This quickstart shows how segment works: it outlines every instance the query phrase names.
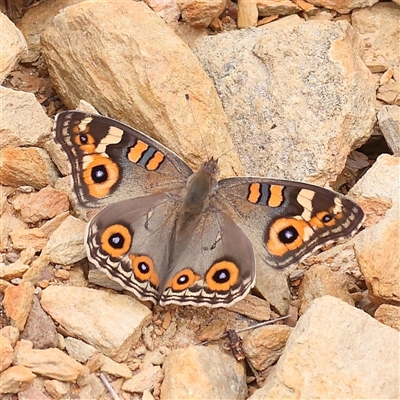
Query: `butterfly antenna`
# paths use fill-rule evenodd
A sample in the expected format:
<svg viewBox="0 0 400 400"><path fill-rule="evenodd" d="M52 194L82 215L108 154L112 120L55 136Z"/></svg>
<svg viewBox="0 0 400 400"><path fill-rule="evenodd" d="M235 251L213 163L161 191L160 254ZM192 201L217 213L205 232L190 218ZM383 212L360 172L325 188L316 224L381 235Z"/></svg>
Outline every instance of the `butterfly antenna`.
<svg viewBox="0 0 400 400"><path fill-rule="evenodd" d="M203 136L200 129L195 117L190 101L190 97L188 93L186 93L185 96L189 108L194 121L201 138L205 152L206 152L207 159L209 159L209 157L206 144Z"/></svg>

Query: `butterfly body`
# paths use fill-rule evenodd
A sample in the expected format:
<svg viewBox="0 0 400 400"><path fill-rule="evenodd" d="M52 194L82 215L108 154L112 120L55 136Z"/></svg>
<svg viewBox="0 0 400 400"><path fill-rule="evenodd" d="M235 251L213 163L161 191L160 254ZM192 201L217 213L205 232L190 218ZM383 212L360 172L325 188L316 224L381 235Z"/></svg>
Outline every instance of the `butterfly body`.
<svg viewBox="0 0 400 400"><path fill-rule="evenodd" d="M162 304L186 304L216 307L229 305L245 296L255 283L255 250L259 253L267 267L283 268L301 260L312 251L326 243L339 240L354 234L363 221L363 211L354 202L334 192L305 183L256 177L240 177L218 180L217 160L210 158L195 172L173 152L140 132L111 119L77 112L65 112L58 116L55 128L56 141L61 144L70 159L75 192L80 203L87 207L104 207L88 224L85 241L89 262L142 299Z"/></svg>

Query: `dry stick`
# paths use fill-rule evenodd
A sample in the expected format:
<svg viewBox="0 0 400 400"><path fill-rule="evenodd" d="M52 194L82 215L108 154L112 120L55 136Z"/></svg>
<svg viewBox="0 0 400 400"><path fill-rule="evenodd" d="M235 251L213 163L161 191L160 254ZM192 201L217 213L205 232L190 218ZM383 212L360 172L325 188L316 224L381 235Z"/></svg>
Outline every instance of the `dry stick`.
<svg viewBox="0 0 400 400"><path fill-rule="evenodd" d="M120 400L120 398L117 394L114 389L109 382L103 373L100 373L99 376L102 382L107 389L114 400Z"/></svg>
<svg viewBox="0 0 400 400"><path fill-rule="evenodd" d="M238 333L241 333L249 330L258 328L264 326L269 325L281 320L287 319L290 315L286 315L272 320L266 321L261 322L239 330L235 330L237 334ZM204 345L218 339L212 339L200 343L199 345ZM229 333L225 332L219 339L227 338L228 334Z"/></svg>

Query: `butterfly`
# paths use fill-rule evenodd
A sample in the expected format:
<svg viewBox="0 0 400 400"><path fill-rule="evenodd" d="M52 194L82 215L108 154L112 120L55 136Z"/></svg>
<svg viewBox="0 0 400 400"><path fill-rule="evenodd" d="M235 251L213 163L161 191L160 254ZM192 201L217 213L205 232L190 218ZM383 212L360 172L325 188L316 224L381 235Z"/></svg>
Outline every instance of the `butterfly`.
<svg viewBox="0 0 400 400"><path fill-rule="evenodd" d="M322 245L349 237L356 233L364 220L364 213L356 203L338 193L316 186L300 182L260 177L235 177L219 180L218 160L211 157L194 172L183 160L165 146L135 129L106 117L67 110L57 116L54 131L55 139L66 153L70 161L75 195L82 206L90 208L102 208L87 225L85 244L89 262L142 300L165 305L172 304L217 307L228 306L245 297L254 285L256 276L255 251L259 253L265 265L257 267L281 269L298 262Z"/></svg>

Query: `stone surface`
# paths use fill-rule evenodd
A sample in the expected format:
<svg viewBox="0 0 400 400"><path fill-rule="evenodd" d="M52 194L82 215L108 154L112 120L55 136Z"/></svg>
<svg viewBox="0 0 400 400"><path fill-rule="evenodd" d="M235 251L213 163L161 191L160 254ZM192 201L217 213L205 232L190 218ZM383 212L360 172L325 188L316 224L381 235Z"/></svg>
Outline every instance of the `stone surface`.
<svg viewBox="0 0 400 400"><path fill-rule="evenodd" d="M50 219L63 212L69 210L69 203L67 195L63 192L59 191L48 186L35 193L27 194L24 198L20 205L20 211L23 221L29 223L36 223L44 219Z"/></svg>
<svg viewBox="0 0 400 400"><path fill-rule="evenodd" d="M12 147L0 149L0 183L7 186L17 187L23 185L29 185L39 190L54 183L58 175L53 163L45 150L35 147L26 148L18 147Z"/></svg>
<svg viewBox="0 0 400 400"><path fill-rule="evenodd" d="M122 378L128 379L132 377L132 372L126 363L118 363L114 361L108 357L101 355L100 357L102 362L101 369L102 372L118 377L124 377Z"/></svg>
<svg viewBox="0 0 400 400"><path fill-rule="evenodd" d="M167 357L163 366L165 377L161 389L161 399L179 400L187 397L189 392L191 399L245 399L247 391L245 370L243 364L237 362L233 357L228 355L216 346L203 347L197 346L189 346L189 347L173 350Z"/></svg>
<svg viewBox="0 0 400 400"><path fill-rule="evenodd" d="M374 164L363 176L350 191L351 196L362 208L366 215L365 226L370 226L376 223L382 219L390 208L398 209L400 200L399 198L400 188L400 180L398 179L400 171L400 159L386 154L381 154Z"/></svg>
<svg viewBox="0 0 400 400"><path fill-rule="evenodd" d="M7 211L1 215L0 220L0 251L4 251L11 246L11 242L10 233L14 230L19 229L23 229L28 226L18 218L14 216L11 212Z"/></svg>
<svg viewBox="0 0 400 400"><path fill-rule="evenodd" d="M77 106L82 98L89 102L102 114L108 115L147 133L184 157L192 167L196 167L206 159L205 146L209 154L218 156L233 147L227 128L227 119L214 86L189 48L170 28L143 3L134 1L113 3L84 2L64 9L54 20L54 25L42 34L43 55L47 61L52 82L66 106L71 109ZM233 150L220 159L220 165L223 175L233 175L235 170L241 172L240 161ZM81 36L82 25L92 26L90 35ZM185 97L186 93L190 95L190 105ZM132 60L136 60L134 65L132 69ZM128 70L130 78L126 79ZM105 84L112 81L112 85Z"/></svg>
<svg viewBox="0 0 400 400"><path fill-rule="evenodd" d="M4 371L6 369L12 364L14 352L13 349L11 342L8 338L0 333L0 372Z"/></svg>
<svg viewBox="0 0 400 400"><path fill-rule="evenodd" d="M33 296L32 304L26 324L24 330L21 334L21 339L25 339L31 341L35 349L42 349L56 347L58 341L56 328L54 323L41 307L37 296Z"/></svg>
<svg viewBox="0 0 400 400"><path fill-rule="evenodd" d="M16 229L10 232L10 236L14 250L23 250L29 247L33 247L36 251L40 251L44 248L48 241L48 239L44 232L39 228L35 228L29 229L22 228Z"/></svg>
<svg viewBox="0 0 400 400"><path fill-rule="evenodd" d="M380 129L389 147L392 151L394 156L400 157L400 106L391 105L393 106L386 106L382 107L377 116Z"/></svg>
<svg viewBox="0 0 400 400"><path fill-rule="evenodd" d="M27 45L25 39L21 33L5 14L0 13L1 36L2 38L0 46L1 50L0 67L0 82L1 84L4 80L17 64L21 58L27 51Z"/></svg>
<svg viewBox="0 0 400 400"><path fill-rule="evenodd" d="M166 23L177 22L179 19L181 14L178 6L176 0L168 0L170 1L162 0L145 0L145 2L152 10L156 12L157 15L161 16Z"/></svg>
<svg viewBox="0 0 400 400"><path fill-rule="evenodd" d="M295 4L289 0L278 0L280 1L272 0L257 0L257 6L260 17L261 16L283 15L282 16L298 13L302 9Z"/></svg>
<svg viewBox="0 0 400 400"><path fill-rule="evenodd" d="M291 331L290 327L283 325L272 325L259 328L252 331L244 337L243 344L243 349L248 360L256 370L262 371L276 362L281 355Z"/></svg>
<svg viewBox="0 0 400 400"><path fill-rule="evenodd" d="M3 303L4 308L8 317L9 317L11 321L11 325L17 328L21 331L24 329L31 307L34 291L34 287L31 283L27 282L22 282L17 286L10 286L6 288Z"/></svg>
<svg viewBox="0 0 400 400"><path fill-rule="evenodd" d="M263 387L250 396L248 400L315 398L333 398L394 399L399 397L399 332L376 321L364 312L330 296L326 296L315 300L293 329L284 351L275 368L268 377Z"/></svg>
<svg viewBox="0 0 400 400"><path fill-rule="evenodd" d="M242 29L250 27L256 27L258 20L258 13L257 4L256 0L238 0L238 6L237 25L239 29Z"/></svg>
<svg viewBox="0 0 400 400"><path fill-rule="evenodd" d="M211 22L215 18L221 15L224 10L226 6L226 0L200 0L196 1L188 0L177 0L177 4L182 16L182 19L190 25L196 27L207 27Z"/></svg>
<svg viewBox="0 0 400 400"><path fill-rule="evenodd" d="M46 390L46 392L54 399L59 399L64 397L68 392L70 388L70 383L66 382L62 382L55 380L47 380L43 383Z"/></svg>
<svg viewBox="0 0 400 400"><path fill-rule="evenodd" d="M398 82L390 81L390 82L386 84L379 87L377 94L377 99L384 101L385 103L400 106L400 102L399 98L400 94L400 89L399 84Z"/></svg>
<svg viewBox="0 0 400 400"><path fill-rule="evenodd" d="M346 21L335 22L311 21L304 23L296 16L291 16L256 29L230 32L208 37L199 41L194 51L214 81L230 121L232 134L247 174L257 176L268 176L306 181L324 186L327 182L334 181L345 166L345 162L350 151L365 142L371 133L375 120L375 86L371 74L360 57L364 46L357 33Z"/></svg>
<svg viewBox="0 0 400 400"><path fill-rule="evenodd" d="M52 234L49 238L47 245L43 250L43 252L49 255L51 262L56 264L67 265L73 264L80 261L86 257L86 252L84 246L84 234L87 224L72 216L68 216Z"/></svg>
<svg viewBox="0 0 400 400"><path fill-rule="evenodd" d="M362 7L368 7L376 3L379 0L306 0L310 3L316 6L325 7L323 8L332 9L338 11L339 13L346 14L355 9L358 9Z"/></svg>
<svg viewBox="0 0 400 400"><path fill-rule="evenodd" d="M39 57L41 52L40 39L42 33L52 22L54 18L60 10L71 5L81 2L83 0L46 0L41 2L35 7L29 8L22 18L18 21L17 25L23 34L26 40L28 46L28 50L26 54L22 59L22 62L27 63L36 61Z"/></svg>
<svg viewBox="0 0 400 400"><path fill-rule="evenodd" d="M142 327L146 325L151 317L151 313L148 308L132 298L124 295L119 295L91 289L74 287L51 286L43 290L41 300L41 305L50 316L62 326L68 334L80 339L93 346L105 355L110 357L117 361L122 361L127 358L130 348L136 343L140 336Z"/></svg>
<svg viewBox="0 0 400 400"><path fill-rule="evenodd" d="M0 374L0 394L11 393L17 393L26 389L34 379L36 375L32 373L30 369L23 366L13 366L8 369Z"/></svg>
<svg viewBox="0 0 400 400"><path fill-rule="evenodd" d="M141 393L146 390L153 390L162 380L164 375L162 369L158 366L151 366L149 365L143 370L138 373L131 378L125 381L123 385L122 384L122 389L128 392L132 392Z"/></svg>
<svg viewBox="0 0 400 400"><path fill-rule="evenodd" d="M375 312L374 317L380 322L390 327L400 331L400 307L388 304L381 304Z"/></svg>
<svg viewBox="0 0 400 400"><path fill-rule="evenodd" d="M352 14L352 23L354 28L361 34L367 45L365 49L363 57L367 65L373 65L376 63L382 63L387 66L390 65L398 65L400 60L400 54L398 50L398 44L400 41L400 27L398 22L400 17L400 7L392 2L379 2L371 7L356 9Z"/></svg>
<svg viewBox="0 0 400 400"><path fill-rule="evenodd" d="M400 248L396 244L400 243L400 221L399 208L398 203L386 213L385 218L373 226L369 227L359 234L355 246L356 256L359 263L361 272L363 273L368 290L368 296L375 304L388 303L396 305L400 305Z"/></svg>
<svg viewBox="0 0 400 400"><path fill-rule="evenodd" d="M34 94L15 90L0 86L0 112L2 116L2 120L0 126L0 148L8 147L31 146L41 146L50 135L52 124L50 118L46 115L41 106L36 99Z"/></svg>
<svg viewBox="0 0 400 400"><path fill-rule="evenodd" d="M71 337L66 337L65 340L66 350L70 356L79 362L86 363L90 358L99 353L94 347L86 343L81 340Z"/></svg>
<svg viewBox="0 0 400 400"><path fill-rule="evenodd" d="M250 294L240 301L234 304L228 308L229 310L259 321L265 321L270 319L271 312L269 303L262 299L258 297L254 296Z"/></svg>
<svg viewBox="0 0 400 400"><path fill-rule="evenodd" d="M314 265L307 271L305 273L299 289L299 296L301 303L300 309L299 311L300 315L304 314L311 304L314 299L322 296L329 295L340 299L353 306L354 306L354 302L348 291L349 280L344 274L337 272L333 272L329 267L322 265Z"/></svg>
<svg viewBox="0 0 400 400"><path fill-rule="evenodd" d="M14 363L18 365L22 365L30 369L33 373L50 378L62 381L71 382L76 380L80 374L84 371L85 367L57 348L53 348L49 349L31 349L33 350L24 349L20 351L16 351L15 356Z"/></svg>

